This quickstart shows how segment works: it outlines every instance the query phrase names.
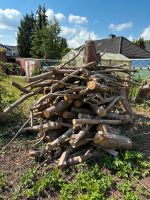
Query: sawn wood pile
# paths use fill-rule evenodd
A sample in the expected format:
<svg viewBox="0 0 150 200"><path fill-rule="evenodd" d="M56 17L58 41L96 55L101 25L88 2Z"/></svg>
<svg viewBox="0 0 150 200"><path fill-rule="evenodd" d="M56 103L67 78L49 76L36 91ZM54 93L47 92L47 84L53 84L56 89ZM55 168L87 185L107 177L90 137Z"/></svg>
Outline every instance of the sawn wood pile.
<svg viewBox="0 0 150 200"><path fill-rule="evenodd" d="M28 84L24 87L15 82L11 83L21 91L21 98L5 109L0 116L4 116L21 103L30 97L35 95L35 99L30 108L30 125L23 128L20 132L33 132L37 133L37 139L35 145L43 141L43 146L39 149L30 150L29 156L42 157L48 161L55 164L60 167L76 164L91 158L96 157L100 158L101 154L107 152L113 155L117 155L117 149L132 149L132 141L127 137L120 135L120 132L117 126L123 126L132 123L133 117L132 109L128 100L128 91L132 80L123 78L126 76L130 77L131 70L124 65L112 66L103 66L95 59L80 67L71 66L67 66L68 62L62 65L54 67L51 67L49 72L28 78L27 79Z"/></svg>

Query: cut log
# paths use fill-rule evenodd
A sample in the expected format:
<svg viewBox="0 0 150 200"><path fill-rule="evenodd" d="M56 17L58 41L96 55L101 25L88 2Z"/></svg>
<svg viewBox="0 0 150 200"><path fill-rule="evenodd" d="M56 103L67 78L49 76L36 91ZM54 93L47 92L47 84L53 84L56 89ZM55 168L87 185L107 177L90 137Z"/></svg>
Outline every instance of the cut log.
<svg viewBox="0 0 150 200"><path fill-rule="evenodd" d="M122 97L123 95L123 99L122 102L124 106L131 118L132 121L134 117L130 103L128 100L126 90L125 88L121 88L120 91Z"/></svg>
<svg viewBox="0 0 150 200"><path fill-rule="evenodd" d="M121 115L117 113L113 113L109 112L111 113L107 113L105 117L109 119L113 119L118 120L127 121L129 123L133 122L132 121L130 115L126 114L127 115Z"/></svg>
<svg viewBox="0 0 150 200"><path fill-rule="evenodd" d="M108 92L112 89L106 85L98 83L98 82L93 81L89 81L87 85L87 88L90 90L94 90L104 92Z"/></svg>
<svg viewBox="0 0 150 200"><path fill-rule="evenodd" d="M88 155L78 156L70 158L65 162L64 161L62 165L58 165L58 167L63 168L67 166L69 166L73 165L78 164L85 161L95 157L99 157L98 158L103 155L103 153L98 151L93 151L95 152L90 152Z"/></svg>
<svg viewBox="0 0 150 200"><path fill-rule="evenodd" d="M76 139L75 137L74 144L75 144L81 140L84 136L84 134L85 136L87 132L90 131L90 130L92 126L91 125L89 126L83 127L78 133L77 135L76 133Z"/></svg>
<svg viewBox="0 0 150 200"><path fill-rule="evenodd" d="M131 149L132 147L132 143L130 139L124 136L108 133L103 133L102 131L98 131L100 132L97 132L94 138L94 143L97 144L98 144L104 148L108 148L113 149L111 148L122 149Z"/></svg>
<svg viewBox="0 0 150 200"><path fill-rule="evenodd" d="M57 130L50 130L47 132L45 137L44 140L49 143L52 142L62 135L62 131L61 130L65 131L62 129L62 128L56 131Z"/></svg>
<svg viewBox="0 0 150 200"><path fill-rule="evenodd" d="M48 77L51 77L53 74L52 70L51 72L44 73L36 76L31 77L27 77L25 78L26 82L32 82L36 81L40 79L44 79Z"/></svg>
<svg viewBox="0 0 150 200"><path fill-rule="evenodd" d="M38 88L38 89L23 96L19 99L10 105L4 110L3 115L6 115L7 114L19 105L24 101L29 98L37 94L42 92L43 90L40 88Z"/></svg>
<svg viewBox="0 0 150 200"><path fill-rule="evenodd" d="M61 100L56 106L52 106L49 108L46 109L46 111L45 109L43 113L46 118L49 118L56 114L56 115L60 114L68 108L69 108L72 102L72 100L67 101L65 100Z"/></svg>
<svg viewBox="0 0 150 200"><path fill-rule="evenodd" d="M61 122L55 122L49 121L49 122L42 125L38 125L31 127L27 127L22 130L22 132L24 132L31 131L29 132L33 131L31 132L37 132L42 130L57 129L63 128L62 127L62 126Z"/></svg>
<svg viewBox="0 0 150 200"><path fill-rule="evenodd" d="M43 112L37 112L33 113L33 118L42 118L43 116Z"/></svg>
<svg viewBox="0 0 150 200"><path fill-rule="evenodd" d="M78 125L83 124L81 125L88 124L94 125L99 124L107 124L118 125L127 124L131 122L129 121L115 120L106 120L102 119L104 120L98 119L73 119L72 121L73 125L76 125L74 126Z"/></svg>
<svg viewBox="0 0 150 200"><path fill-rule="evenodd" d="M81 99L81 96L77 94L66 94L68 95L64 95L64 100L70 100L77 99Z"/></svg>
<svg viewBox="0 0 150 200"><path fill-rule="evenodd" d="M137 96L136 95L135 102L137 103L141 103L142 101L147 99L147 98L150 94L150 81L148 84L147 82L143 84L139 89Z"/></svg>
<svg viewBox="0 0 150 200"><path fill-rule="evenodd" d="M78 70L76 70L67 76L66 75L63 79L59 80L62 82L60 83L65 83L66 82L73 77L72 76L72 75L76 75L80 73L80 72L79 68ZM56 83L52 85L52 88L51 86L53 93L58 87L59 89L59 83Z"/></svg>
<svg viewBox="0 0 150 200"><path fill-rule="evenodd" d="M65 111L65 113L64 111L62 115L64 119L72 119L77 117L77 114L76 114L72 112Z"/></svg>
<svg viewBox="0 0 150 200"><path fill-rule="evenodd" d="M11 81L11 85L13 85L14 86L22 92L26 94L30 93L32 91L28 90L16 82L15 81Z"/></svg>
<svg viewBox="0 0 150 200"><path fill-rule="evenodd" d="M61 96L62 95L63 96L69 93L80 91L85 89L87 87L83 86L79 87L78 85L78 87L74 87L70 89L65 90L56 92L55 93L51 93L51 92L46 95L45 95L38 100L36 104L40 104L47 99L56 97L57 96Z"/></svg>
<svg viewBox="0 0 150 200"><path fill-rule="evenodd" d="M78 113L82 113L86 114L93 115L93 111L90 110L85 108L78 108L72 107L71 110L71 112Z"/></svg>
<svg viewBox="0 0 150 200"><path fill-rule="evenodd" d="M97 131L102 131L103 133L107 133L118 134L116 135L120 134L121 131L119 129L113 128L114 127L107 125L109 124L99 124L97 127Z"/></svg>
<svg viewBox="0 0 150 200"><path fill-rule="evenodd" d="M74 101L74 105L76 108L80 108L83 104L84 103L80 100L76 100Z"/></svg>
<svg viewBox="0 0 150 200"><path fill-rule="evenodd" d="M95 116L93 115L91 115L83 113L79 113L78 115L78 119L84 119L82 118L89 119L95 118Z"/></svg>
<svg viewBox="0 0 150 200"><path fill-rule="evenodd" d="M123 99L123 97L119 96L117 97L105 108L100 108L102 107L99 108L98 106L94 107L94 110L96 113L97 114L101 117L102 117L106 116L107 112L112 109L113 106L119 101Z"/></svg>
<svg viewBox="0 0 150 200"><path fill-rule="evenodd" d="M50 101L46 102L41 103L43 104L38 104L33 106L32 109L35 110L39 111L39 112L44 110L50 106Z"/></svg>
<svg viewBox="0 0 150 200"><path fill-rule="evenodd" d="M69 155L72 150L72 147L70 146L69 145L65 151L64 151L59 159L59 161L58 166L62 166L62 165L67 159Z"/></svg>

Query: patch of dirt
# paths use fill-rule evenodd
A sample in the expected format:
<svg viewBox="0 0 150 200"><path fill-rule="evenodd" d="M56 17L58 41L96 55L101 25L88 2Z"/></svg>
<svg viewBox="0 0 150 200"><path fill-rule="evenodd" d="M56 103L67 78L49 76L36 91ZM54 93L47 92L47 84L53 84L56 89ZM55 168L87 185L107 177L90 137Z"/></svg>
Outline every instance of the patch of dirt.
<svg viewBox="0 0 150 200"><path fill-rule="evenodd" d="M0 156L0 164L2 171L6 172L8 175L9 188L5 191L4 192L0 197L4 197L1 199L10 199L10 197L13 192L15 187L19 181L19 177L25 173L25 171L32 166L38 166L38 165L33 159L28 157L28 151L29 151L31 147L29 147L25 141L26 140L21 140L20 138L14 141L5 152L5 153ZM135 120L134 125L130 127L129 134L136 144L136 149L139 151L143 152L145 155L145 159L147 159L150 155L150 112L145 111L147 110L143 110L141 111L136 111ZM146 188L150 189L150 177L147 177L143 179L142 178L141 182ZM116 196L116 192L111 196Z"/></svg>
<svg viewBox="0 0 150 200"><path fill-rule="evenodd" d="M25 173L25 171L32 166L36 166L37 165L33 160L33 159L28 157L28 148L26 145L26 143L24 143L18 139L6 149L5 153L3 153L0 157L0 164L2 172L5 172L7 175L8 186L9 186L7 190L5 190L2 197L5 199L10 199L11 194L13 193L14 189L18 184L19 180L19 177Z"/></svg>

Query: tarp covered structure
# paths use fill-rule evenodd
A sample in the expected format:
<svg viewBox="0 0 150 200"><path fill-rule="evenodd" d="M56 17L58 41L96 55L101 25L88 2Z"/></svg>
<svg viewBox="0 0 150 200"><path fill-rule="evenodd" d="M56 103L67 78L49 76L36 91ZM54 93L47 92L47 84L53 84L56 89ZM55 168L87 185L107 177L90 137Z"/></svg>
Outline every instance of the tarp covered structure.
<svg viewBox="0 0 150 200"><path fill-rule="evenodd" d="M102 65L108 65L112 66L121 64L126 63L127 66L130 67L131 67L131 60L123 55L118 53L117 54L113 53L106 53L100 52L101 55L104 55L102 56L100 61ZM75 59L68 64L71 66L80 66L84 65L84 62L83 51L82 51L79 56L75 57L77 58ZM62 59L62 63L63 63L69 60L75 56L78 52L77 50L70 50Z"/></svg>

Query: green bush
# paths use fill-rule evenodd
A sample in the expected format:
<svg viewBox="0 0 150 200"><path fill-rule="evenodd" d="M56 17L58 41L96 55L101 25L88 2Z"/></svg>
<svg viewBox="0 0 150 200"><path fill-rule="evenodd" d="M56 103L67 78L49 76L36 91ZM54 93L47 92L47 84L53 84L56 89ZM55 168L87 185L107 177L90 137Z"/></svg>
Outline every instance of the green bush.
<svg viewBox="0 0 150 200"><path fill-rule="evenodd" d="M35 76L43 73L43 70L41 66L39 66L41 65L37 66L33 69L32 74L32 76Z"/></svg>
<svg viewBox="0 0 150 200"><path fill-rule="evenodd" d="M6 91L4 87L0 84L0 108L2 108L2 100L3 100L2 96L6 94ZM0 82L4 81L5 77L5 75L2 69L0 67Z"/></svg>

